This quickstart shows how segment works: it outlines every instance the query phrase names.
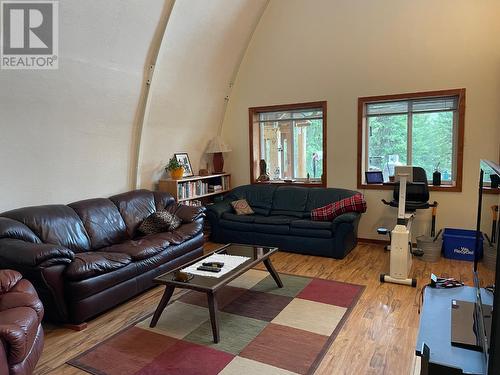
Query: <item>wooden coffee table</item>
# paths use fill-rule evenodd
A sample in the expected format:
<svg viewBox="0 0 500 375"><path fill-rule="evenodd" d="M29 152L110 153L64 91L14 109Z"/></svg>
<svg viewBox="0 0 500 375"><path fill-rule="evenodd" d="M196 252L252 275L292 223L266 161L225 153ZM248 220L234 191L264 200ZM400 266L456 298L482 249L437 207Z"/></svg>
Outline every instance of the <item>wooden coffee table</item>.
<svg viewBox="0 0 500 375"><path fill-rule="evenodd" d="M228 244L212 252L181 266L154 279L155 283L166 285L163 295L150 323L150 327L155 327L163 311L171 298L175 288L191 289L207 294L214 343L220 342L218 318L217 295L218 290L262 261L280 289L283 287L282 281L271 263L270 255L278 251L278 248L232 244ZM249 259L231 271L217 278L196 275L187 282L183 282L174 280L174 272L197 262L215 253L248 257Z"/></svg>

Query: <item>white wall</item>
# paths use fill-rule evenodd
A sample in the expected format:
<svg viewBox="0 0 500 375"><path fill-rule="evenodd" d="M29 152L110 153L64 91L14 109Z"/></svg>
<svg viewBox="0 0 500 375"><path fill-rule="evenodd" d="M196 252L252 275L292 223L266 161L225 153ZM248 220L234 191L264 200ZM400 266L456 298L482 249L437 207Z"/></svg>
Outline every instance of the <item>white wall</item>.
<svg viewBox="0 0 500 375"><path fill-rule="evenodd" d="M27 205L59 203L122 192L131 189L135 178L135 152L140 98L144 91L145 74L156 43L161 43L140 148L138 186L152 188L163 173L163 167L174 152L185 151L189 153L194 169L198 171L206 142L218 133L225 107L224 97L231 91L229 85L234 77L251 35L267 2L263 0L177 0L106 0L67 0L59 2L60 24L59 71L0 71L0 207L0 211ZM172 9L163 40L162 41L160 17Z"/></svg>
<svg viewBox="0 0 500 375"><path fill-rule="evenodd" d="M60 25L59 30L59 71L26 71L0 70L0 197L0 211L27 205L59 203L122 192L129 188L130 153L134 119L138 103L146 58L163 8L167 3L163 0L148 0L146 7L144 1L96 0L67 0L59 2Z"/></svg>
<svg viewBox="0 0 500 375"><path fill-rule="evenodd" d="M234 76L255 26L266 4L266 0L188 0L177 0L174 5L161 47L158 62L151 89L149 107L142 135L139 164L139 186L152 188L161 177L165 177L164 167L175 152L188 152L194 172L205 167L204 151L209 140L216 135L221 124L225 107L224 97L231 91L229 86Z"/></svg>
<svg viewBox="0 0 500 375"><path fill-rule="evenodd" d="M328 186L356 189L357 109L357 98L363 96L403 93L465 87L467 91L465 135L463 193L431 193L431 199L439 201L438 226L474 228L476 204L476 187L480 158L498 159L500 133L500 21L500 2L493 0L474 1L466 0L426 0L412 1L390 0L367 1L359 0L272 0L259 23L239 71L223 124L223 135L237 151L228 154L228 170L232 172L235 185L249 183L248 107L255 106L323 100L328 100ZM384 207L379 199L390 197L390 191L367 191L368 212L363 216L359 231L359 237L376 238L375 231L378 225L392 225L396 211ZM420 214L418 232L423 232L429 220L430 212Z"/></svg>

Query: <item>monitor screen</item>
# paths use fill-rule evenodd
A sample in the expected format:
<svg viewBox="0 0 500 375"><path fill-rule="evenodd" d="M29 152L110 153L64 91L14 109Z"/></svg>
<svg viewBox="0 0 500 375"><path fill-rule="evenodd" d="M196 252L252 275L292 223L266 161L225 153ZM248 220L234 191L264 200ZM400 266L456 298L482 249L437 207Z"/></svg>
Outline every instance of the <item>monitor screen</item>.
<svg viewBox="0 0 500 375"><path fill-rule="evenodd" d="M384 181L383 175L382 171L366 171L365 173L366 183L369 184L382 184Z"/></svg>

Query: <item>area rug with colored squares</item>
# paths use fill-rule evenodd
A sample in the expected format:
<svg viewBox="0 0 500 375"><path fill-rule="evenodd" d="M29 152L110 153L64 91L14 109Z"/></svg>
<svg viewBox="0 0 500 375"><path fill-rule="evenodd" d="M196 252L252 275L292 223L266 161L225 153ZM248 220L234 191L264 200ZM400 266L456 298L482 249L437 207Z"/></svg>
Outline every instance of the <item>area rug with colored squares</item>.
<svg viewBox="0 0 500 375"><path fill-rule="evenodd" d="M182 293L167 306L155 328L149 328L151 316L120 332L68 362L71 365L93 374L119 375L132 374L206 375L219 374L230 375L253 374L266 375L312 374L320 363L363 291L364 286L314 278L280 274L284 287L279 289L268 272L257 270L250 270L221 289L217 295L219 311L220 343L214 344L212 335L206 294L192 291Z"/></svg>

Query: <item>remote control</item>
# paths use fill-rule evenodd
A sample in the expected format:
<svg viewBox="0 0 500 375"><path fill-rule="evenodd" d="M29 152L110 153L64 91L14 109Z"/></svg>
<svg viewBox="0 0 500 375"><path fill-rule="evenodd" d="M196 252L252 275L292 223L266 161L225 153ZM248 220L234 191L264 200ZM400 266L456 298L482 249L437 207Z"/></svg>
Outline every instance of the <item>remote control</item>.
<svg viewBox="0 0 500 375"><path fill-rule="evenodd" d="M203 266L214 267L222 268L224 265L224 263L222 262L206 262L202 263Z"/></svg>
<svg viewBox="0 0 500 375"><path fill-rule="evenodd" d="M222 270L218 267L214 267L206 266L202 265L202 266L197 267L197 270L201 270L210 272L214 272L216 273L221 271Z"/></svg>

